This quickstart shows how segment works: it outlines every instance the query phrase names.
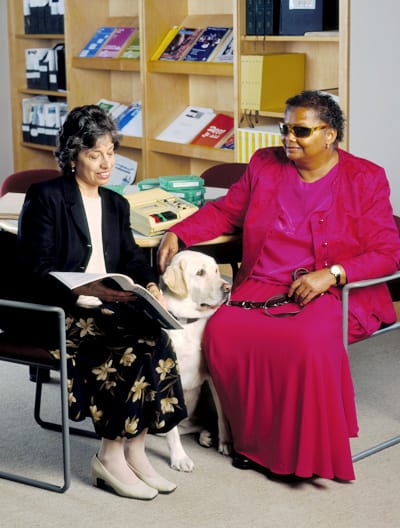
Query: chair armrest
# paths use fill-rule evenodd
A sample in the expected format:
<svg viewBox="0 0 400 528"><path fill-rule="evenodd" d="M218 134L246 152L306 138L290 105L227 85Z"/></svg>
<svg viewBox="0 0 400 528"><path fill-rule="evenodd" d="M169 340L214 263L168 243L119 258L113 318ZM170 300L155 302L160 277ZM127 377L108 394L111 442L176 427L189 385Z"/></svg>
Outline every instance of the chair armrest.
<svg viewBox="0 0 400 528"><path fill-rule="evenodd" d="M389 282L393 280L400 280L400 270L390 275L369 279L351 282L346 284L342 289L342 318L343 338L346 350L348 349L348 319L349 297L350 290L379 284Z"/></svg>
<svg viewBox="0 0 400 528"><path fill-rule="evenodd" d="M55 318L56 322L54 325L56 344L60 350L60 359L62 362L66 362L66 335L65 312L61 307L27 302L4 299L0 299L0 308L8 308L13 311L17 311L32 312L45 315L49 315ZM1 327L1 321L0 323L0 329ZM0 332L2 332L1 328Z"/></svg>

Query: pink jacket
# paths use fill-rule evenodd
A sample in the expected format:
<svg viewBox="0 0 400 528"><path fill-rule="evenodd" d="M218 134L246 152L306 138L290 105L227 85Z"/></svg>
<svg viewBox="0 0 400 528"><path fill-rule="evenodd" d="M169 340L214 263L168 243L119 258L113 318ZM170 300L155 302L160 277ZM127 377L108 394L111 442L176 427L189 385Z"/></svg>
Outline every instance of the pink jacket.
<svg viewBox="0 0 400 528"><path fill-rule="evenodd" d="M313 213L311 222L316 270L338 262L345 267L348 282L377 277L392 273L400 268L400 240L389 197L390 191L384 169L369 161L352 155L339 149L339 168L337 176L332 185L334 198L331 207L327 210L322 209ZM243 261L235 282L236 286L249 276L267 236L272 218L280 214L279 205L274 197L281 180L282 171L288 161L281 146L257 150L251 159L243 177L229 189L227 195L214 202L208 203L196 213L170 229L188 246L203 241L212 239L222 234L231 233L238 229L243 229ZM351 292L350 298L350 311L368 335L376 330L382 322L392 322L396 318L387 285L383 284ZM339 294L339 290L332 288L333 293Z"/></svg>

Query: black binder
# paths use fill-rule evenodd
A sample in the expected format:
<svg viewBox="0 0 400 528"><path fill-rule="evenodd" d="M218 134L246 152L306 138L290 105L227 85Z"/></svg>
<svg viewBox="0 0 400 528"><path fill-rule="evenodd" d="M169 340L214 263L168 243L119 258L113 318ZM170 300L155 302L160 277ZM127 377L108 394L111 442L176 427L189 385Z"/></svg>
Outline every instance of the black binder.
<svg viewBox="0 0 400 528"><path fill-rule="evenodd" d="M330 30L338 30L338 0L315 0L315 7L311 9L296 8L296 1L286 0L280 0L280 10L279 35L302 35L307 32Z"/></svg>

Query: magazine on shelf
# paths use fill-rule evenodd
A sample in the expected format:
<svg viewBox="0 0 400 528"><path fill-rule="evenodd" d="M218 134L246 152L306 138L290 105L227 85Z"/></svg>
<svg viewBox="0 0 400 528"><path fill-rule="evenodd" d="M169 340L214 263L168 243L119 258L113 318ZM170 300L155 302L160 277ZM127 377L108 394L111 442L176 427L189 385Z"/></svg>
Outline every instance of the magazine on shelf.
<svg viewBox="0 0 400 528"><path fill-rule="evenodd" d="M167 46L159 58L159 60L182 60L189 51L196 40L202 32L202 29L198 28L191 28L181 27L178 32L173 39Z"/></svg>
<svg viewBox="0 0 400 528"><path fill-rule="evenodd" d="M197 39L194 44L184 58L183 61L208 61L224 39L232 30L232 28L224 27L208 26Z"/></svg>
<svg viewBox="0 0 400 528"><path fill-rule="evenodd" d="M215 62L232 63L234 59L234 41L233 32L231 31L223 41L220 46L218 46L214 54L210 57L209 62Z"/></svg>
<svg viewBox="0 0 400 528"><path fill-rule="evenodd" d="M218 147L225 138L227 134L231 132L234 127L234 121L233 117L222 113L218 113L201 131L192 141L191 143L197 145L211 147Z"/></svg>
<svg viewBox="0 0 400 528"><path fill-rule="evenodd" d="M117 58L121 53L131 38L138 29L131 27L117 27L108 40L103 44L98 52L97 51L96 57L101 58Z"/></svg>
<svg viewBox="0 0 400 528"><path fill-rule="evenodd" d="M134 282L129 276L118 273L106 273L102 274L79 272L58 272L54 271L49 273L53 276L67 287L72 290L80 286L83 286L99 280L106 281L108 286L116 289L133 292L137 297L135 304L139 306L149 317L158 321L161 327L168 329L182 329L183 327L175 317L167 311L152 294L142 286Z"/></svg>
<svg viewBox="0 0 400 528"><path fill-rule="evenodd" d="M168 127L157 136L158 140L168 141L185 144L189 144L197 135L215 116L215 112L210 108L206 108L194 106L188 106Z"/></svg>
<svg viewBox="0 0 400 528"><path fill-rule="evenodd" d="M82 49L79 54L79 57L94 57L103 45L110 37L116 28L108 26L104 26L99 28Z"/></svg>

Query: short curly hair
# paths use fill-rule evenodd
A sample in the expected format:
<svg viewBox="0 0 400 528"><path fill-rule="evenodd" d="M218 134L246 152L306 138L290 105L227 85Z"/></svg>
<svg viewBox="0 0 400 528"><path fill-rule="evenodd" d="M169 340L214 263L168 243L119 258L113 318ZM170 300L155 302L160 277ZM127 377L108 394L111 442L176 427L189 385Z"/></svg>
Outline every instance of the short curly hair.
<svg viewBox="0 0 400 528"><path fill-rule="evenodd" d="M344 136L344 127L345 119L342 111L339 105L332 96L325 92L310 90L306 90L286 100L286 110L290 107L301 107L314 109L318 114L321 120L329 125L332 129L336 130L337 134L336 143L342 141Z"/></svg>
<svg viewBox="0 0 400 528"><path fill-rule="evenodd" d="M93 148L100 137L106 136L110 136L114 146L115 150L119 148L120 143L120 139L116 124L109 114L97 105L85 105L73 108L67 115L65 120L59 132L57 148L55 154L61 171L64 176L71 176L74 172L72 162L76 161L81 150Z"/></svg>

